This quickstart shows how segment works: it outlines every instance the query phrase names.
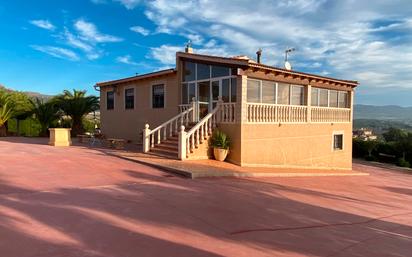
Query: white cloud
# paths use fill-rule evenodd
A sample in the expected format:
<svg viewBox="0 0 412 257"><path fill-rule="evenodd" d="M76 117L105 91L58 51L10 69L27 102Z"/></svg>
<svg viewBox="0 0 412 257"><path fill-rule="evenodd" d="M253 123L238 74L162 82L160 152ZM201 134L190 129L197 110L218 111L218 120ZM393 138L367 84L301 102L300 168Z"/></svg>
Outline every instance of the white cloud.
<svg viewBox="0 0 412 257"><path fill-rule="evenodd" d="M239 0L235 6L232 1L208 0L181 1L177 0L154 0L146 3L147 9L144 14L157 25L156 31L183 36L191 39L200 45L194 52L203 53L211 53L231 55L244 54L254 57L257 49L261 47L263 51L262 59L264 63L282 66L285 47L296 47L297 51L291 55L291 62L296 68L345 79L358 79L363 87L412 87L412 37L410 33L412 22L410 8L404 8L410 5L409 0L389 1L376 1L372 3L352 0L328 2L324 0L281 0L268 4L266 0ZM149 56L164 64L174 63L174 52L184 48L165 44L151 49Z"/></svg>
<svg viewBox="0 0 412 257"><path fill-rule="evenodd" d="M138 33L144 36L148 36L150 33L150 31L149 30L144 28L140 26L132 26L134 27L130 27L130 30L134 32Z"/></svg>
<svg viewBox="0 0 412 257"><path fill-rule="evenodd" d="M81 36L83 40L89 41L97 43L114 42L119 42L123 40L124 39L115 36L104 34L99 32L95 24L88 22L83 19L80 19L75 22L74 26Z"/></svg>
<svg viewBox="0 0 412 257"><path fill-rule="evenodd" d="M49 30L54 30L55 28L55 27L50 21L46 20L31 20L30 22L31 24L44 29Z"/></svg>
<svg viewBox="0 0 412 257"><path fill-rule="evenodd" d="M130 55L126 55L124 56L120 56L116 58L116 61L122 63L130 65L138 65L138 63L134 62L131 57Z"/></svg>
<svg viewBox="0 0 412 257"><path fill-rule="evenodd" d="M164 65L171 66L175 64L176 60L176 52L183 51L184 47L180 46L166 45L162 45L158 47L152 47L149 54L148 58L154 59ZM195 52L201 54L221 56L228 56L228 54L225 48L217 47L218 48L211 47L213 48L197 48L196 47Z"/></svg>
<svg viewBox="0 0 412 257"><path fill-rule="evenodd" d="M140 0L115 0L113 1L119 2L128 9L130 10L135 8L140 2Z"/></svg>
<svg viewBox="0 0 412 257"><path fill-rule="evenodd" d="M91 60L95 60L101 57L101 55L102 55L100 50L97 50L95 46L91 44L89 44L80 39L77 35L72 34L66 27L65 30L63 34L63 38L67 44L71 46L72 47L82 50L86 55L87 59Z"/></svg>
<svg viewBox="0 0 412 257"><path fill-rule="evenodd" d="M80 59L75 52L71 51L71 50L59 47L50 46L46 46L32 45L31 47L36 50L47 54L57 58L70 60L72 61L76 61Z"/></svg>

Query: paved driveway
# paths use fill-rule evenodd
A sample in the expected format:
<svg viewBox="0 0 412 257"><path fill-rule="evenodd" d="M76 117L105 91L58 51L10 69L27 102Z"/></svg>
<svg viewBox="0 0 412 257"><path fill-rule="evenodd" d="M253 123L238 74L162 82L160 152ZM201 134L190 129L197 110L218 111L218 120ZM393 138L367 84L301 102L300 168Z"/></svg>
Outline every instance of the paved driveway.
<svg viewBox="0 0 412 257"><path fill-rule="evenodd" d="M159 170L116 158L95 150L80 147L60 148L50 147L35 139L0 138L0 256L9 257L111 256L115 257L138 256L192 257L201 256L342 256L412 256L412 175L356 164L355 169L370 172L371 176L351 177L341 177L233 179L226 178L189 180L169 175Z"/></svg>

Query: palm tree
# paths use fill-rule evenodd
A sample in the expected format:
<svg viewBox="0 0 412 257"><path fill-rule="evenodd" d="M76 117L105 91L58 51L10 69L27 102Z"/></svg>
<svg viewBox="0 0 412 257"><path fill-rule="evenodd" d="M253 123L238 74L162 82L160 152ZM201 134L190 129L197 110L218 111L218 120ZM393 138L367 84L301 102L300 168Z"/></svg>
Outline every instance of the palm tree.
<svg viewBox="0 0 412 257"><path fill-rule="evenodd" d="M5 127L6 123L13 115L13 108L11 103L7 94L3 92L0 92L0 133L1 135L5 135L7 131L7 130Z"/></svg>
<svg viewBox="0 0 412 257"><path fill-rule="evenodd" d="M55 101L64 113L71 118L72 122L72 131L73 137L84 132L83 121L84 116L90 113L99 109L99 98L95 96L86 96L86 91L77 90L73 90L73 92L64 89L63 93L55 98Z"/></svg>
<svg viewBox="0 0 412 257"><path fill-rule="evenodd" d="M56 122L61 117L61 113L55 103L51 102L52 101L46 102L38 98L33 99L35 100L30 100L32 107L32 112L35 116L35 117L39 122L41 126L41 129L40 136L47 136L48 132L48 128L50 128L54 122Z"/></svg>

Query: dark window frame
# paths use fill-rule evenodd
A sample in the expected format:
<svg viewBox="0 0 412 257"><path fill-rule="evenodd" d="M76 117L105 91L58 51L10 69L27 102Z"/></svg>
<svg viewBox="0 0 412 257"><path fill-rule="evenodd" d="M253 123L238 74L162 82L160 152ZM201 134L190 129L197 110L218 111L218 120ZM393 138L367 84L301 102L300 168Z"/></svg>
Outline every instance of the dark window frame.
<svg viewBox="0 0 412 257"><path fill-rule="evenodd" d="M165 95L166 93L165 84L155 84L151 86L151 95L152 99L151 104L153 109L160 109L165 108ZM155 91L156 87L160 87L160 85L163 89L163 91L162 96L158 95L159 96L155 95Z"/></svg>
<svg viewBox="0 0 412 257"><path fill-rule="evenodd" d="M344 137L343 133L337 133L333 134L333 150L336 151L340 151L344 149Z"/></svg>
<svg viewBox="0 0 412 257"><path fill-rule="evenodd" d="M134 109L135 95L135 89L133 88L125 88L124 95L124 100L125 108L126 110L133 109ZM128 91L132 91L132 96L129 96L127 95ZM127 102L131 100L131 103Z"/></svg>
<svg viewBox="0 0 412 257"><path fill-rule="evenodd" d="M114 110L115 104L115 94L114 90L110 91L107 91L106 94L106 109L109 110ZM109 105L109 94L113 95L112 96L112 101Z"/></svg>

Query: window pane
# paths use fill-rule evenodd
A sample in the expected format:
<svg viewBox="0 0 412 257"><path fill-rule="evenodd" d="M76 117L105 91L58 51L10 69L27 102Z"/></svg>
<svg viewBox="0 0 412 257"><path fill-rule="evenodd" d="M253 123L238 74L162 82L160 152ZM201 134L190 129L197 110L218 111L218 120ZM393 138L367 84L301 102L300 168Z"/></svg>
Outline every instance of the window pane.
<svg viewBox="0 0 412 257"><path fill-rule="evenodd" d="M236 78L232 78L231 81L231 100L229 101L233 102L236 102L237 90L237 82Z"/></svg>
<svg viewBox="0 0 412 257"><path fill-rule="evenodd" d="M304 86L301 86L293 85L291 89L292 89L291 105L304 105L305 103L305 90Z"/></svg>
<svg viewBox="0 0 412 257"><path fill-rule="evenodd" d="M328 106L328 90L326 89L319 89L319 106L326 107Z"/></svg>
<svg viewBox="0 0 412 257"><path fill-rule="evenodd" d="M210 95L210 81L205 81L203 82L199 82L198 85L198 91L199 99L198 99L200 102L209 103Z"/></svg>
<svg viewBox="0 0 412 257"><path fill-rule="evenodd" d="M188 98L188 85L185 83L183 83L182 86L182 104L187 104L189 103Z"/></svg>
<svg viewBox="0 0 412 257"><path fill-rule="evenodd" d="M164 108L164 85L162 84L158 84L160 85L153 85L152 90L152 104L153 108Z"/></svg>
<svg viewBox="0 0 412 257"><path fill-rule="evenodd" d="M312 86L311 91L311 105L314 106L319 106L319 98L318 100L319 89L317 88L313 88Z"/></svg>
<svg viewBox="0 0 412 257"><path fill-rule="evenodd" d="M276 104L275 103L275 99L276 95L275 90L276 92L276 86L274 82L268 81L262 81L262 103Z"/></svg>
<svg viewBox="0 0 412 257"><path fill-rule="evenodd" d="M196 98L195 83L189 83L189 88L188 99L188 103L192 102L193 98Z"/></svg>
<svg viewBox="0 0 412 257"><path fill-rule="evenodd" d="M229 76L229 72L231 70L227 67L219 66L212 66L212 77L218 77Z"/></svg>
<svg viewBox="0 0 412 257"><path fill-rule="evenodd" d="M126 89L125 92L125 109L133 109L134 107L134 89L132 88L128 89Z"/></svg>
<svg viewBox="0 0 412 257"><path fill-rule="evenodd" d="M348 103L348 93L346 92L339 92L339 107L342 108L349 108Z"/></svg>
<svg viewBox="0 0 412 257"><path fill-rule="evenodd" d="M334 139L333 146L334 150L342 150L343 148L343 135L341 134L337 134L339 135L334 135Z"/></svg>
<svg viewBox="0 0 412 257"><path fill-rule="evenodd" d="M290 93L289 90L290 84L278 83L278 87L277 102L279 104L285 104L285 105L289 104Z"/></svg>
<svg viewBox="0 0 412 257"><path fill-rule="evenodd" d="M106 100L106 104L107 110L115 109L114 108L114 91L109 91L108 93L107 91Z"/></svg>
<svg viewBox="0 0 412 257"><path fill-rule="evenodd" d="M189 62L184 62L183 67L183 81L191 81L195 80L195 63Z"/></svg>
<svg viewBox="0 0 412 257"><path fill-rule="evenodd" d="M222 99L224 102L228 102L230 101L229 97L229 93L230 79L223 79L222 82Z"/></svg>
<svg viewBox="0 0 412 257"><path fill-rule="evenodd" d="M212 81L212 99L214 100L218 100L219 94L219 81Z"/></svg>
<svg viewBox="0 0 412 257"><path fill-rule="evenodd" d="M248 80L247 83L247 101L249 102L256 103L260 103L260 81L254 80Z"/></svg>
<svg viewBox="0 0 412 257"><path fill-rule="evenodd" d="M334 90L330 90L329 93L329 107L338 107L338 91Z"/></svg>
<svg viewBox="0 0 412 257"><path fill-rule="evenodd" d="M198 63L197 66L197 80L208 79L210 78L210 66L205 64L202 64Z"/></svg>

